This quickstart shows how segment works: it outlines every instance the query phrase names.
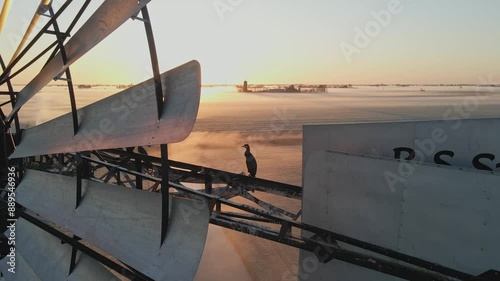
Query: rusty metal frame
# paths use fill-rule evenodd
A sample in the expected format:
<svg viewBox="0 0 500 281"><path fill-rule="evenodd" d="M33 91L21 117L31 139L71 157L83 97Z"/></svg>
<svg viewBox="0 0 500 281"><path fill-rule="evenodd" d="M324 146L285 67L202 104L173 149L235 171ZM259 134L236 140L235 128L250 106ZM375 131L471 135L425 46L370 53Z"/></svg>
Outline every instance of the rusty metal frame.
<svg viewBox="0 0 500 281"><path fill-rule="evenodd" d="M275 183L279 187L274 190L272 182L240 175L228 173L223 177L216 178L212 176L215 170L205 167L179 162L171 161L169 169L177 172L169 174L169 186L176 190L172 195L193 198L206 201L211 207L210 223L216 225L283 244L301 249L314 253L320 262L327 263L334 259L339 260L408 280L499 280L498 271L491 270L479 276L475 276L385 248L297 221L300 211L293 216L293 212L265 206L257 208L229 200L238 195L255 203L256 196L249 197L245 194L254 190L264 190L271 194L279 194L288 198L290 193L283 192L285 185L292 193L301 187ZM81 160L89 162L89 166L102 168L129 175L133 183L139 176L142 181L161 183L163 179L160 168L154 175L149 174L147 167L155 167L161 163L161 158L136 153L130 150L121 150L93 151L92 155L106 155L106 159L117 159L112 163L99 160L95 157L83 156ZM213 181L222 184L227 184L227 188L221 188L226 192L221 192L216 188L211 189L209 194L204 187ZM200 189L187 188L182 182L196 183L200 184ZM346 243L357 248L359 251L345 249L340 246L338 242ZM308 238L295 235L299 231L308 231L312 236ZM235 208L241 212L224 212L222 206ZM144 171L138 171L134 169L136 161L140 161ZM126 155L127 162L117 161ZM154 192L160 192L160 190L150 190Z"/></svg>

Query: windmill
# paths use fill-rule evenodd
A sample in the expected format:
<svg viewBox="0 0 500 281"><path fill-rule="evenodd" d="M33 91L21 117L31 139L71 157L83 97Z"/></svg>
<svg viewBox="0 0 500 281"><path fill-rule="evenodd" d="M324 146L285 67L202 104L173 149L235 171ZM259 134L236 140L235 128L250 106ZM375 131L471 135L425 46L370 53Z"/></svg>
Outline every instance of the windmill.
<svg viewBox="0 0 500 281"><path fill-rule="evenodd" d="M318 262L327 263L335 259L409 280L493 280L499 273L493 271L477 278L464 273L305 223L300 222L301 210L287 210L258 198L259 192L298 200L302 199L302 187L290 185L168 159L168 143L180 142L190 134L196 120L200 100L201 72L199 62L192 61L160 74L152 29L147 7L149 0L104 0L77 32L71 33L92 0L84 0L67 29L62 32L57 21L74 0L65 0L56 12L50 1L43 0L35 13L33 25L42 14L51 18L26 46L22 45L7 65L0 57L3 71L0 80L9 90L1 93L10 99L0 106L1 128L0 171L3 188L0 204L7 217L6 242L15 240L14 251L8 250L0 264L0 271L6 281L111 280L117 280L117 275L132 280L193 280L204 248L209 223L314 253ZM153 71L152 78L88 106L77 109L70 66L131 18L144 22ZM53 120L22 130L18 115L23 106L53 79L67 82L71 111ZM13 79L48 54L48 58L43 68L21 91L15 92L12 83ZM56 36L52 42L23 66L17 66L42 36ZM152 157L143 149L145 145L160 145L161 157ZM6 0L1 14L0 23L2 28L11 1ZM201 189L188 187L185 182L201 185ZM245 204L231 200L237 197L252 204ZM345 243L361 250L357 251L344 247ZM308 236L298 235L299 230Z"/></svg>
<svg viewBox="0 0 500 281"><path fill-rule="evenodd" d="M160 75L156 54L153 35L145 0L124 1L106 0L75 33L66 41L71 31L91 1L85 1L67 31L60 31L57 19L73 1L66 1L55 13L50 1L42 1L23 39L9 64L3 64L2 80L10 89L12 110L8 116L2 115L3 128L6 133L4 157L11 159L2 164L13 168L9 178L20 180L15 193L18 208L10 208L16 228L15 266L9 268L1 267L6 280L66 280L67 275L72 280L110 280L114 276L90 255L118 272L148 280L188 280L194 277L204 247L209 220L208 207L197 208L198 216L185 220L177 209L192 208L192 199L172 198L168 193L168 185L162 185L158 193L142 192L134 189L118 188L107 183L88 180L82 159L86 151L146 145L162 145L162 160L167 160L167 143L179 142L188 136L195 122L200 98L201 74L198 62L192 61ZM142 14L151 53L154 77L108 98L77 110L70 68L72 64L132 17L138 18L138 12ZM56 119L21 131L17 111L53 79L67 80L72 111ZM53 53L41 71L18 93L13 93L11 81L19 72L11 73L16 65L43 34L55 35L55 41L42 54L53 48ZM75 177L34 170L23 166L27 159L49 154L62 156L63 153L72 153L77 172ZM126 267L113 262L92 250L86 254L78 250L80 237L121 261ZM49 21L24 49L24 44L41 14L50 17ZM74 236L67 236L50 226L49 222L69 230ZM138 106L131 108L123 100L133 100ZM69 239L71 243L61 244L58 238ZM40 57L36 55L21 71ZM15 134L8 128L13 125Z"/></svg>

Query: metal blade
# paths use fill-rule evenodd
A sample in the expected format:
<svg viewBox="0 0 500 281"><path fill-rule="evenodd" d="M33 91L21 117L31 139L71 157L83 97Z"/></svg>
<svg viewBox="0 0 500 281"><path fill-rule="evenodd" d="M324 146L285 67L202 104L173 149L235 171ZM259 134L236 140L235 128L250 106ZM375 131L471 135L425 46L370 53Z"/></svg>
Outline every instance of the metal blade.
<svg viewBox="0 0 500 281"><path fill-rule="evenodd" d="M3 5L2 10L0 14L0 34L1 34L7 18L10 10L11 2L13 1L9 0L5 0Z"/></svg>
<svg viewBox="0 0 500 281"><path fill-rule="evenodd" d="M500 226L493 222L491 215L500 213L500 191L499 186L500 174L428 164L422 164L366 155L357 155L331 151L318 151L309 156L304 172L303 222L309 224L371 243L449 268L458 270L476 276L487 270L498 268L498 261ZM385 275L336 260L334 260L310 274L311 280L393 280ZM300 264L309 259L313 254L301 250ZM343 248L356 250L351 246L341 244ZM393 187L391 182L397 182ZM306 232L302 236L309 236Z"/></svg>
<svg viewBox="0 0 500 281"><path fill-rule="evenodd" d="M72 251L72 247L67 244L62 244L60 240L34 225L23 219L18 219L16 223L16 255L20 254L28 265L32 272L41 280L65 281L66 280L76 281L91 280L118 280L116 277L96 261L81 252L77 254L75 270L68 276L70 266ZM26 280L39 280L37 279L23 279Z"/></svg>
<svg viewBox="0 0 500 281"><path fill-rule="evenodd" d="M48 122L24 131L21 142L14 152L10 157L15 158L39 155L93 150L170 143L182 141L190 134L195 122L199 106L201 81L200 66L197 61L192 61L186 64L164 73L161 76L166 103L160 120L158 122L155 91L153 78L147 81L93 104L78 110L80 125L78 133L73 136L73 126L71 112Z"/></svg>
<svg viewBox="0 0 500 281"><path fill-rule="evenodd" d="M25 260L21 253L15 253L15 269L11 269L11 266L7 263L10 258L6 257L0 261L0 270L4 276L5 281L28 281L26 280L35 281L42 281L33 271L29 264ZM13 270L15 271L9 271L9 269Z"/></svg>
<svg viewBox="0 0 500 281"><path fill-rule="evenodd" d="M132 189L84 180L82 191L83 197L79 207L74 209L76 193L74 178L31 170L28 170L16 191L16 198L19 203L52 222L63 227L155 280L192 280L197 270L204 248L209 222L209 211L206 203L171 197L169 227L163 246L160 246L161 222L161 194Z"/></svg>
<svg viewBox="0 0 500 281"><path fill-rule="evenodd" d="M70 39L65 46L68 62L64 64L60 52L49 61L49 62L31 82L25 86L17 96L17 101L13 110L7 118L10 120L14 114L29 100L54 78L91 49L113 32L134 14L135 14L151 0L106 0L83 25Z"/></svg>
<svg viewBox="0 0 500 281"><path fill-rule="evenodd" d="M40 17L49 6L51 4L51 0L41 0L41 1L35 12L31 21L23 37L13 55L8 65L12 65L10 64L15 60L22 50L25 44L29 38L32 32L35 28L38 22Z"/></svg>

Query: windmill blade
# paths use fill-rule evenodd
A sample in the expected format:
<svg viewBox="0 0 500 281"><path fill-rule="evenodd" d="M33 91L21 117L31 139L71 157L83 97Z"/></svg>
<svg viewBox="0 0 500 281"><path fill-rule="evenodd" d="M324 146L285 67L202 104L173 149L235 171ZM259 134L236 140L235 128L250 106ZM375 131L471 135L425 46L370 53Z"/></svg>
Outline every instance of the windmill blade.
<svg viewBox="0 0 500 281"><path fill-rule="evenodd" d="M83 253L78 252L73 272L69 275L72 251L72 247L67 244L62 244L60 240L34 225L23 219L18 219L16 223L16 257L19 253L28 267L27 269L36 275L38 279L23 279L27 280L75 281L94 280L119 280L99 263ZM16 274L21 270L16 269Z"/></svg>
<svg viewBox="0 0 500 281"><path fill-rule="evenodd" d="M48 220L63 227L130 266L156 280L192 280L197 270L204 248L209 222L209 211L206 203L180 198L171 198L169 226L164 243L160 246L161 230L161 194L132 189L86 180L82 182L82 200L78 208L74 209L74 201L76 197L75 178L32 170L28 170L16 191L16 198L19 203Z"/></svg>
<svg viewBox="0 0 500 281"><path fill-rule="evenodd" d="M4 258L4 259L0 261L0 271L4 276L5 281L43 281L34 273L32 269L29 265L25 260L22 254L17 252L15 256L15 268L12 272L8 270L12 268L8 263L9 256Z"/></svg>
<svg viewBox="0 0 500 281"><path fill-rule="evenodd" d="M195 123L200 101L201 77L200 66L197 61L192 61L162 74L161 79L166 103L160 120L158 120L155 90L153 78L105 99L78 110L80 125L78 133L73 135L73 121L71 113L67 114L55 119L24 131L21 142L10 157L15 158L40 155L93 150L170 143L182 141L189 135Z"/></svg>
<svg viewBox="0 0 500 281"><path fill-rule="evenodd" d="M17 101L15 106L7 119L11 119L14 114L29 100L54 78L96 45L113 32L128 19L144 7L151 0L106 0L82 26L68 41L65 46L65 50L67 55L67 62L64 64L61 53L56 54L47 64L34 79L21 90L17 96Z"/></svg>
<svg viewBox="0 0 500 281"><path fill-rule="evenodd" d="M39 20L41 14L43 14L48 8L51 4L52 0L41 0L41 1L37 9L34 14L30 23L23 37L18 46L11 59L9 63L9 65L15 60L21 51L35 27Z"/></svg>
<svg viewBox="0 0 500 281"><path fill-rule="evenodd" d="M9 0L5 0L3 5L2 10L0 14L0 34L1 34L7 18L10 10L11 2L13 1Z"/></svg>

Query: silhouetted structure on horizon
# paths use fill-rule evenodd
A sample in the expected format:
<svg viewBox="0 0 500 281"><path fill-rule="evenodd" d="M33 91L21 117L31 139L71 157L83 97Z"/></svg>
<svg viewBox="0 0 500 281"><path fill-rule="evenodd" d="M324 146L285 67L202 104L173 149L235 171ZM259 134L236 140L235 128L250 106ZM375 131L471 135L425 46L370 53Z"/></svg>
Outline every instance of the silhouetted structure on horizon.
<svg viewBox="0 0 500 281"><path fill-rule="evenodd" d="M243 92L248 92L248 82L245 80L243 84Z"/></svg>

